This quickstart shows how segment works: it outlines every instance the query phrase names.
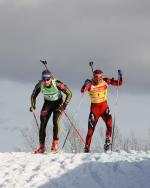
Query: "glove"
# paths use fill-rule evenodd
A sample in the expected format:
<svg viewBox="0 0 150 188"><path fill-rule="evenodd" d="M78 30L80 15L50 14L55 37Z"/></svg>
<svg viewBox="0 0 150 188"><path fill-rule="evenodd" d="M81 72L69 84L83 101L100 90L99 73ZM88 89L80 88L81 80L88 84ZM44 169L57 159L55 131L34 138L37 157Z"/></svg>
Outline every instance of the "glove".
<svg viewBox="0 0 150 188"><path fill-rule="evenodd" d="M60 105L58 109L58 111L63 112L66 108L67 105L64 103Z"/></svg>
<svg viewBox="0 0 150 188"><path fill-rule="evenodd" d="M84 83L84 86L87 86L90 82L89 78L88 80L87 78Z"/></svg>
<svg viewBox="0 0 150 188"><path fill-rule="evenodd" d="M122 77L122 70L120 69L118 69L118 76Z"/></svg>
<svg viewBox="0 0 150 188"><path fill-rule="evenodd" d="M31 106L29 110L31 112L35 111L35 107Z"/></svg>
<svg viewBox="0 0 150 188"><path fill-rule="evenodd" d="M84 93L87 85L91 82L89 79L86 79L84 83L84 84L81 89L81 93Z"/></svg>

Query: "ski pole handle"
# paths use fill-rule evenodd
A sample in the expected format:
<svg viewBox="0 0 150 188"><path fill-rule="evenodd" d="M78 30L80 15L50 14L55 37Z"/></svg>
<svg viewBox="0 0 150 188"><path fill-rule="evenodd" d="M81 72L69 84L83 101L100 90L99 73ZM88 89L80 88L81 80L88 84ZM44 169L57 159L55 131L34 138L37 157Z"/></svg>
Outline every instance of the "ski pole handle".
<svg viewBox="0 0 150 188"><path fill-rule="evenodd" d="M121 69L118 69L118 76L121 77L122 77L122 73L123 74Z"/></svg>
<svg viewBox="0 0 150 188"><path fill-rule="evenodd" d="M44 64L44 65L48 63L47 62L46 60L40 60L40 62Z"/></svg>
<svg viewBox="0 0 150 188"><path fill-rule="evenodd" d="M47 65L47 61L45 60L40 60L41 63L45 66L46 70L48 70Z"/></svg>
<svg viewBox="0 0 150 188"><path fill-rule="evenodd" d="M90 62L89 63L90 68L91 66L92 72L93 73L94 72L93 67L94 62L92 61Z"/></svg>

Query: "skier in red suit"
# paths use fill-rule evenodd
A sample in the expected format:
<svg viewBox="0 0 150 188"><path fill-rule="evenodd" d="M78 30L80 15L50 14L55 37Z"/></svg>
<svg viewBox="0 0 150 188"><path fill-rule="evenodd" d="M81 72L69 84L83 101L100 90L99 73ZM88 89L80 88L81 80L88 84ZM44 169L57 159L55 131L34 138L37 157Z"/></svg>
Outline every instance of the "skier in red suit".
<svg viewBox="0 0 150 188"><path fill-rule="evenodd" d="M106 134L105 139L104 150L106 151L110 149L110 142L112 134L112 118L107 102L107 97L108 85L118 86L122 85L122 71L120 70L118 70L118 80L114 80L114 78L110 79L111 78L103 78L103 72L100 70L96 70L93 72L93 76L92 80L87 79L81 89L82 94L83 93L87 91L91 100L91 110L89 115L88 126L88 130L86 138L86 144L84 150L86 153L90 151L90 146L93 134L97 123L99 118L102 117L106 125Z"/></svg>

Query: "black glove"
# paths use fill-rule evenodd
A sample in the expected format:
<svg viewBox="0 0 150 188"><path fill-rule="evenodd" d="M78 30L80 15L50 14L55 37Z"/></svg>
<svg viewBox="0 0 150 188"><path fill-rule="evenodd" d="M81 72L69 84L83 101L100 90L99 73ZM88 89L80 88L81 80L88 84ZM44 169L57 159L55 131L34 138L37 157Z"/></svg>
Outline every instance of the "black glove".
<svg viewBox="0 0 150 188"><path fill-rule="evenodd" d="M66 108L67 105L64 103L60 105L58 109L58 111L63 112Z"/></svg>
<svg viewBox="0 0 150 188"><path fill-rule="evenodd" d="M31 112L35 111L35 106L33 107L32 105L29 110Z"/></svg>
<svg viewBox="0 0 150 188"><path fill-rule="evenodd" d="M90 82L89 78L88 80L87 78L84 83L85 88Z"/></svg>
<svg viewBox="0 0 150 188"><path fill-rule="evenodd" d="M81 93L84 93L85 91L86 86L91 82L89 79L86 79L84 83L84 84L81 89Z"/></svg>
<svg viewBox="0 0 150 188"><path fill-rule="evenodd" d="M118 76L122 77L122 70L120 68L118 71Z"/></svg>

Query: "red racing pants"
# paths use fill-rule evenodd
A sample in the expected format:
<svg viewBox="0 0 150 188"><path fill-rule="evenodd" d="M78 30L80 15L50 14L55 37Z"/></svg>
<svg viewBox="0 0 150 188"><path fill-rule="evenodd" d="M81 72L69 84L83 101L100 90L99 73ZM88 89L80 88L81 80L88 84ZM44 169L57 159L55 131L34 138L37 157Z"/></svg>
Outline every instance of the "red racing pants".
<svg viewBox="0 0 150 188"><path fill-rule="evenodd" d="M110 113L109 107L108 106L107 101L104 102L96 104L95 103L91 103L91 110L89 115L88 126L88 132L86 138L86 144L85 148L90 149L90 146L93 134L97 123L100 117L102 117L102 118L106 125L106 139L110 139L112 134L112 117Z"/></svg>

